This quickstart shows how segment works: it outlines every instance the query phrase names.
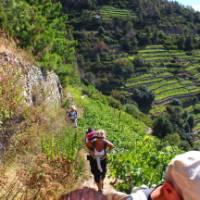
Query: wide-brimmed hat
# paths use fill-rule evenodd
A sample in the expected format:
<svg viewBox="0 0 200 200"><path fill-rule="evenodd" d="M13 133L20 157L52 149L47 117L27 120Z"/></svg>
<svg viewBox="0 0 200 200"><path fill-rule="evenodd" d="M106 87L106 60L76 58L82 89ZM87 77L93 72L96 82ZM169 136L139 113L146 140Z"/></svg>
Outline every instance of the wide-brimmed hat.
<svg viewBox="0 0 200 200"><path fill-rule="evenodd" d="M200 200L200 151L190 151L176 156L169 164L166 171L166 175L165 177L166 181L167 181L171 182L180 195L182 196L183 200Z"/></svg>

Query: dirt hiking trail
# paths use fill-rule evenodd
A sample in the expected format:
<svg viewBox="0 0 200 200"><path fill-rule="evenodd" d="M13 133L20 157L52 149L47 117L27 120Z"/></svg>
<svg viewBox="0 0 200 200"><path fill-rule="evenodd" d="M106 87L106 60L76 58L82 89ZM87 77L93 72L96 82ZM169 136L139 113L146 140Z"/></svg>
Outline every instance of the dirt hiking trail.
<svg viewBox="0 0 200 200"><path fill-rule="evenodd" d="M89 161L86 160L86 158L87 154L85 150L81 150L80 155L81 153L81 156L84 160L84 177L85 179L80 186L80 188L85 187L93 188L93 189L97 190L97 187L94 181L93 175L91 173L90 168ZM109 193L116 192L116 191L112 185L111 184L113 180L107 176L106 177L104 180L104 186L103 193Z"/></svg>

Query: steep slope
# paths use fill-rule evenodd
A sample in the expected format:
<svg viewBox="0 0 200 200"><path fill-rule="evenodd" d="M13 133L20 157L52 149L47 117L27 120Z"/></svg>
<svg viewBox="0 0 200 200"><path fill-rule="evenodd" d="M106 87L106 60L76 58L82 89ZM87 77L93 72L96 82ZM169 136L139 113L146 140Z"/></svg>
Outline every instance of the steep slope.
<svg viewBox="0 0 200 200"><path fill-rule="evenodd" d="M77 59L82 79L87 85L91 84L107 95L111 95L118 100L124 105L128 107L127 111L133 110L138 108L145 113L149 113L149 117L155 120L163 116L168 118L171 114L165 109L178 99L179 105L179 111L184 114L180 117L180 121L175 124L171 118L171 128L163 137L170 133L179 133L181 139L181 143L187 143L191 140L190 144L182 144L182 147L189 149L194 141L198 143L194 147L198 149L199 136L198 138L199 116L198 104L199 100L199 57L200 39L199 35L200 25L200 13L195 11L191 8L180 5L175 1L160 0L112 1L108 0L104 1L79 1L63 0L64 12L70 13L69 23L74 27L74 36L79 42L77 48ZM163 128L160 127L155 135L159 135ZM165 124L166 130L170 127ZM182 125L177 129L178 124Z"/></svg>
<svg viewBox="0 0 200 200"><path fill-rule="evenodd" d="M1 104L2 108L0 122L1 120L1 127L8 123L10 125L13 121L13 125L17 123L22 120L23 122L23 113L27 106L38 105L36 106L45 105L60 105L62 96L61 86L58 78L56 74L43 70L43 71L34 65L25 57L25 52L19 50L18 53L16 47L14 43L2 37L0 39L0 59L1 81L1 93L2 95L1 100ZM4 118L5 112L16 112L7 117L9 119ZM1 134L1 145L5 138L9 139L7 133L3 139L3 131ZM16 104L14 109L12 103ZM8 105L4 105L5 102ZM26 55L28 58L28 53ZM21 120L18 118L22 118ZM10 132L10 136L12 135Z"/></svg>
<svg viewBox="0 0 200 200"><path fill-rule="evenodd" d="M147 88L152 91L155 95L155 99L153 107L150 113L155 116L163 112L168 104L172 102L176 99L178 99L182 102L184 107L189 113L194 114L196 125L195 131L197 130L199 120L198 113L198 109L194 111L196 106L198 108L200 91L199 88L200 83L199 78L199 50L195 50L187 52L180 50L170 50L165 48L161 45L151 45L137 52L137 54L129 58L137 60L137 63L135 67L136 73L134 76L127 80L124 88L129 92L127 93L133 94L136 89L143 86Z"/></svg>
<svg viewBox="0 0 200 200"><path fill-rule="evenodd" d="M6 140L7 150L4 155L0 184L1 185L0 194L1 199L16 199L20 196L22 200L33 199L40 199L44 200L57 199L59 193L71 190L77 184L77 179L82 177L83 162L78 153L83 145L84 132L91 125L94 129L103 128L108 132L108 138L115 144L116 148L110 155L110 176L116 180L116 188L125 191L130 191L133 186L138 186L144 183L150 186L161 182L163 171L167 163L173 156L181 151L172 136L173 143L155 138L145 133L150 131L151 120L126 99L126 88L121 88L125 81L136 72L133 61L137 48L141 48L150 43L164 43L165 47L179 48L177 43L180 38L175 38L173 43L168 43L172 38L166 31L166 35L160 34L157 39L156 30L149 37L150 41L146 42L147 33L144 37L140 33L146 33L146 28L155 16L149 16L152 6L144 20L139 20L139 14L149 2L159 4L158 1L135 1L136 3L143 2L143 7L138 11L135 7L139 4L134 5L131 9L128 8L130 1L124 1L124 5L111 1L101 1L96 9L83 5L93 1L68 1L72 10L69 22L75 27L75 35L78 40L78 55L80 70L87 85L91 83L108 95L112 90L113 96L121 98L124 105L111 97L105 96L92 87L86 87L79 82L79 77L76 71L75 42L72 36L71 28L68 24L67 16L61 13L62 7L57 1L45 0L42 5L40 0L33 1L25 0L0 2L0 26L7 30L16 40L18 44L33 54L39 63L39 67L53 70L58 74L63 84L69 84L64 91L63 108L59 106L61 96L61 88L57 76L51 72L38 69L35 60L28 55L23 57L18 48L9 50L10 41L4 43L8 44L1 47L2 51L0 55L2 66L1 72L6 75L1 78L0 115L2 137L7 134ZM66 122L66 109L73 103L83 112L78 121L79 126L76 130ZM195 12L183 9L188 12L183 19L193 16L198 24L198 16ZM192 24L186 24L188 34L191 30L197 33L198 26L192 29ZM189 49L198 47L198 37L193 38L189 37L192 41L196 41L195 45L189 45ZM71 94L72 99L66 98L67 94ZM139 23L149 19L145 25ZM122 31L121 27L126 25L126 30ZM171 4L167 3L163 5L170 7ZM187 45L185 38L183 48ZM170 15L172 24L174 17ZM104 19L99 25L100 18ZM78 4L82 4L79 11ZM99 76L102 80L95 78ZM114 87L118 91L113 91ZM154 27L150 26L152 31Z"/></svg>
<svg viewBox="0 0 200 200"><path fill-rule="evenodd" d="M196 12L190 8L186 8L173 1L161 0L139 0L133 1L129 0L121 1L113 1L109 0L105 1L79 1L63 0L62 2L65 9L66 13L70 13L70 23L75 29L74 37L79 41L77 49L78 55L79 67L82 75L82 79L87 83L91 83L105 94L112 94L112 91L118 89L131 74L135 74L134 63L123 59L123 58L131 56L139 49L152 44L162 44L165 48L178 50L190 50L199 48L200 13Z"/></svg>
<svg viewBox="0 0 200 200"><path fill-rule="evenodd" d="M108 139L113 142L115 147L109 156L109 174L115 181L115 187L119 190L129 192L133 186L138 186L142 184L146 184L150 186L155 183L159 183L163 174L163 170L171 157L181 151L175 144L170 144L166 141L162 141L146 134L148 127L141 121L121 110L109 106L109 98L96 91L90 87L77 88L69 87L66 89L73 94L76 104L82 107L85 111L83 117L79 121L79 126L81 130L85 130L89 127L96 129L106 129Z"/></svg>
<svg viewBox="0 0 200 200"><path fill-rule="evenodd" d="M45 146L44 138L51 135L65 133L65 138L72 131L70 126L66 127L65 112L61 107L62 95L62 90L58 76L54 73L39 69L36 65L34 60L30 54L16 47L16 44L10 39L6 39L6 35L2 35L0 39L0 94L0 141L1 167L0 184L0 198L9 200L13 199L17 200L22 199L24 200L38 198L43 199L57 199L58 191L61 192L66 189L69 182L73 182L77 179L76 170L78 171L79 166L76 161L70 162L69 151L65 157L61 156L48 158L48 154L43 154ZM74 147L70 153L76 156L76 151ZM68 138L69 144L72 139Z"/></svg>

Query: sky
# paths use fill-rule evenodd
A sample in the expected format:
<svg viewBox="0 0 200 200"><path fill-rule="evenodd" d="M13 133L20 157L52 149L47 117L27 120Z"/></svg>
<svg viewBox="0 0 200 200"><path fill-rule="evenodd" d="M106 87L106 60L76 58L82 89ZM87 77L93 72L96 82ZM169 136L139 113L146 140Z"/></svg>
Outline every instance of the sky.
<svg viewBox="0 0 200 200"><path fill-rule="evenodd" d="M200 11L200 0L175 0L178 2L184 5L188 6L192 6L195 10Z"/></svg>

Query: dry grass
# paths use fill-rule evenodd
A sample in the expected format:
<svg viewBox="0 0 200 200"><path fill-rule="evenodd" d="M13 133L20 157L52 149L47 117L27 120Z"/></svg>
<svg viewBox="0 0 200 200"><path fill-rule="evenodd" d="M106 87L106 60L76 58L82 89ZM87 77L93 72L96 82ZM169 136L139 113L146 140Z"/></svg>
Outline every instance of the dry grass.
<svg viewBox="0 0 200 200"><path fill-rule="evenodd" d="M28 113L22 129L15 135L11 139L9 148L4 156L5 164L0 170L1 171L0 184L6 183L6 188L3 190L0 189L0 196L6 193L5 190L9 190L13 183L13 180L16 181L15 185L22 185L19 187L23 188L23 193L29 193L24 196L23 200L33 199L35 198L43 200L56 200L60 194L70 190L76 185L76 179L74 171L76 163L75 162L71 162L66 159L62 157L56 157L52 159L48 159L45 155L41 153L40 140L41 136L52 134L56 131L66 126L64 116L64 110L56 108L49 110L43 107L39 107L37 108L33 108L29 111L31 114ZM21 189L17 187L11 192L14 194L14 192L18 192ZM10 196L13 198L13 195Z"/></svg>
<svg viewBox="0 0 200 200"><path fill-rule="evenodd" d="M5 53L9 54L13 54L20 60L24 60L22 61L26 64L35 63L35 60L33 56L25 51L17 47L17 42L15 41L7 35L4 31L0 30L0 53L4 52Z"/></svg>
<svg viewBox="0 0 200 200"><path fill-rule="evenodd" d="M60 156L49 160L42 152L41 147L41 137L45 137L46 135L59 133L59 130L66 126L65 115L65 111L58 106L50 106L42 105L28 108L20 98L21 91L16 88L15 76L18 83L19 83L21 72L16 70L17 66L15 66L15 71L10 70L4 63L3 59L0 65L0 79L1 89L3 83L3 96L0 96L0 107L5 109L5 111L12 111L13 115L3 124L3 133L13 131L6 143L7 147L2 158L3 163L0 168L0 199L15 200L21 199L24 200L38 199L45 200L55 200L62 192L71 190L74 184L75 186L76 179L74 171L74 167L77 163L68 161L67 159ZM17 47L16 42L9 38L4 32L0 31L0 54L4 53L8 55L12 55L23 62L26 65L34 62L32 56Z"/></svg>

